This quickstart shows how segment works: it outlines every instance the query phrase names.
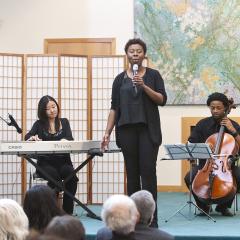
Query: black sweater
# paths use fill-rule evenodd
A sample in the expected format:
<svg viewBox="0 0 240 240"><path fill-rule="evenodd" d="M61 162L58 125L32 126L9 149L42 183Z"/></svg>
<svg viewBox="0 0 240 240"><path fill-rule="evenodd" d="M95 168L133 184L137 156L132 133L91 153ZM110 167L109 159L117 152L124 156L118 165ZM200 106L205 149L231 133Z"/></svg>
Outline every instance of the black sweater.
<svg viewBox="0 0 240 240"><path fill-rule="evenodd" d="M158 109L158 105L150 99L144 91L143 96L143 101L148 128L149 134L151 139L154 144L159 145L162 143L162 137L161 130L160 117ZM159 92L164 96L164 100L161 106L165 106L167 99L167 95L165 89L164 82L159 72L156 70L150 68L146 68L146 72L143 78L146 85L155 91ZM119 145L118 136L118 131L117 122L118 122L121 110L120 107L120 88L126 72L125 71L117 75L113 83L112 90L112 96L111 109L115 110L117 114L116 117L116 122L115 126L116 134L116 141Z"/></svg>
<svg viewBox="0 0 240 240"><path fill-rule="evenodd" d="M64 118L60 119L62 127L57 133L52 134L45 130L43 125L40 120L37 120L33 125L31 129L25 136L25 140L27 140L32 136L38 135L38 137L44 141L59 141L62 139L73 140L72 132L70 126L68 119ZM38 157L38 164L40 165L44 165L48 164L56 166L60 166L64 164L68 164L72 165L70 157L70 154L45 154Z"/></svg>

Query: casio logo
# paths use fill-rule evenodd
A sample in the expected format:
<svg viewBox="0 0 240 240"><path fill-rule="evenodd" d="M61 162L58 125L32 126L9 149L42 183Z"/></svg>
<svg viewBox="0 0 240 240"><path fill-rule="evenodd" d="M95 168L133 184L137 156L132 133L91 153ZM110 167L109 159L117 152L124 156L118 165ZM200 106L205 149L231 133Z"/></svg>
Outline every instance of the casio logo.
<svg viewBox="0 0 240 240"><path fill-rule="evenodd" d="M8 149L12 149L17 150L22 149L22 146L12 145L13 146L8 146Z"/></svg>

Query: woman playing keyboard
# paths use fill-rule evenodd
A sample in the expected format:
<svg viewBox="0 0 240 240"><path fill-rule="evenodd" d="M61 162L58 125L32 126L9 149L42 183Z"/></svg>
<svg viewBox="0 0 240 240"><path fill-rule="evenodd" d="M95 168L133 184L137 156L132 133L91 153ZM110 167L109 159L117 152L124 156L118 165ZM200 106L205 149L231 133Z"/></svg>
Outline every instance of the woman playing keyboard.
<svg viewBox="0 0 240 240"><path fill-rule="evenodd" d="M46 95L41 98L38 105L38 119L33 125L30 131L25 135L25 140L30 141L58 141L73 140L72 132L70 126L68 119L64 118L59 118L59 111L60 113L59 105L53 97ZM74 169L71 161L70 154L47 154L38 157L38 165L49 175L62 185L62 180L63 180L73 173ZM66 183L64 187L68 191L74 196L76 192L78 177L74 174L72 178L68 181ZM66 213L71 214L73 213L73 200L68 195L64 193L63 200L63 208ZM57 193L63 189L56 188L53 183L49 182L48 181L48 185L53 188ZM44 178L39 172L37 173Z"/></svg>

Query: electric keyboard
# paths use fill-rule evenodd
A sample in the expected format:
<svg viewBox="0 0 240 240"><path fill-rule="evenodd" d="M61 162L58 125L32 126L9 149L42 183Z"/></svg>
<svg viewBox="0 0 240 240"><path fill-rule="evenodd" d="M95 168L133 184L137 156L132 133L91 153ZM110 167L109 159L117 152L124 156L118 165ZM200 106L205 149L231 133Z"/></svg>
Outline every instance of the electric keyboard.
<svg viewBox="0 0 240 240"><path fill-rule="evenodd" d="M85 141L29 141L7 142L3 142L5 141L0 142L0 154L3 155L27 155L32 154L30 155L39 154L48 154L71 153L89 153L89 151L94 150L101 152L100 148L101 142L99 141L87 140ZM119 152L121 151L117 146L115 142L111 142L110 141L108 150L104 152Z"/></svg>

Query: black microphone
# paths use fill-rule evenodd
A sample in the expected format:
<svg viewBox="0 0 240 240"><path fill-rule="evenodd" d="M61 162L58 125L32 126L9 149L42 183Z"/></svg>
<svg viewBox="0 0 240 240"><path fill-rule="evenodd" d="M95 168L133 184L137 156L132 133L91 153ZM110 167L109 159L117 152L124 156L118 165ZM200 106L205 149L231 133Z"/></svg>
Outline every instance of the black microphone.
<svg viewBox="0 0 240 240"><path fill-rule="evenodd" d="M133 64L132 69L133 73L133 77L137 75L138 71L138 65L137 64ZM138 90L136 85L134 82L133 85L136 95Z"/></svg>
<svg viewBox="0 0 240 240"><path fill-rule="evenodd" d="M20 128L15 120L12 115L8 114L9 115L10 123L7 123L9 127L10 126L14 126L19 134L23 133L22 132L22 129Z"/></svg>

